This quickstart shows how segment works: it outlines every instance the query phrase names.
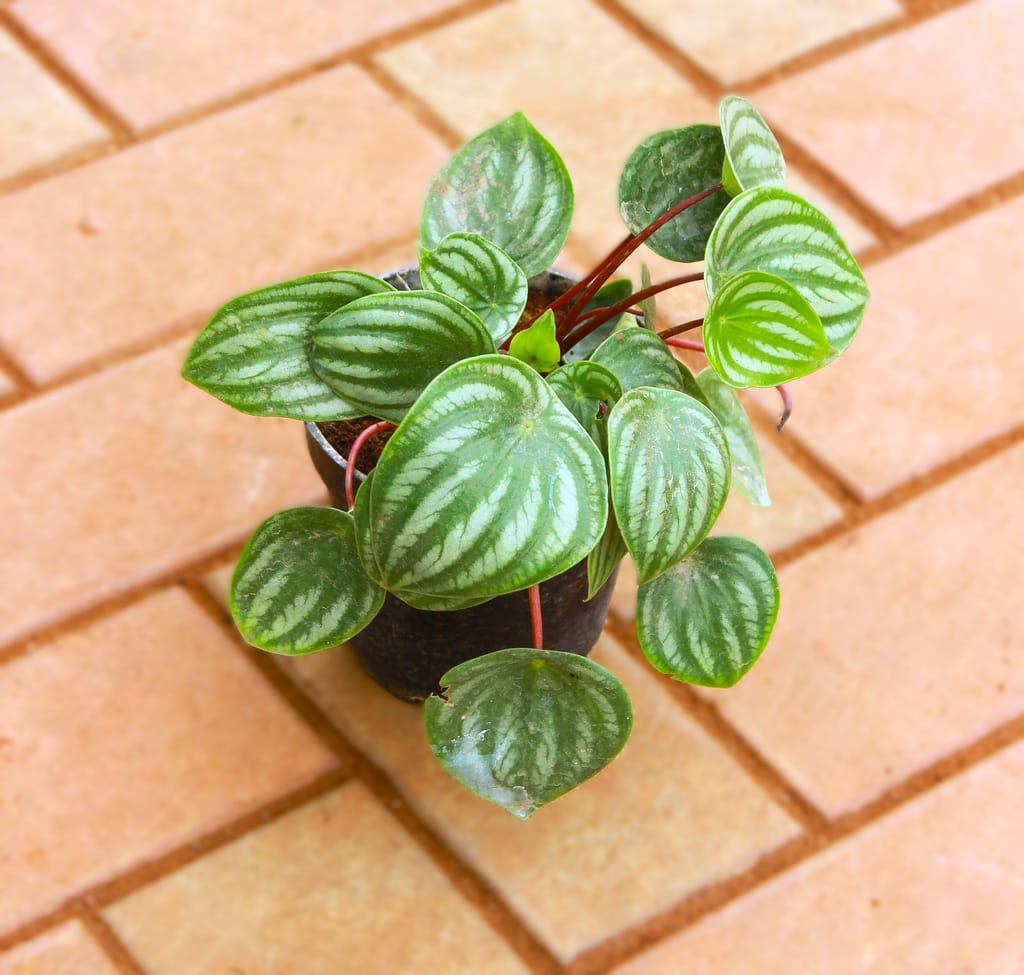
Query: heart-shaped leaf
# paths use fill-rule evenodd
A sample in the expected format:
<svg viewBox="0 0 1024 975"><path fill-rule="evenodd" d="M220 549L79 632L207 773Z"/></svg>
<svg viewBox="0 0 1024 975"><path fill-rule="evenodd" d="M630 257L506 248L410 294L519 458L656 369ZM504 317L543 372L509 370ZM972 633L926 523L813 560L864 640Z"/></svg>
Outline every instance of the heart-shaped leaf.
<svg viewBox="0 0 1024 975"><path fill-rule="evenodd" d="M752 542L739 537L715 536L707 539L685 559L654 581L639 587L637 606L637 634L643 652L654 668L679 680L715 687L733 686L757 660L769 639L778 612L779 588L773 565L766 554Z"/></svg>
<svg viewBox="0 0 1024 975"><path fill-rule="evenodd" d="M421 234L424 247L434 248L450 233L466 231L481 235L497 245L531 277L547 269L564 244L572 214L574 198L570 177L560 156L521 112L515 114L475 137L458 149L432 180L421 218Z"/></svg>
<svg viewBox="0 0 1024 975"><path fill-rule="evenodd" d="M782 152L774 135L760 114L748 100L736 95L728 95L719 102L719 120L725 147L726 161L724 184L730 195L736 195L743 190L762 185L784 187L786 183L786 167Z"/></svg>
<svg viewBox="0 0 1024 975"><path fill-rule="evenodd" d="M384 591L365 574L358 556L351 514L327 507L299 507L278 512L262 523L247 542L234 573L230 593L230 610L241 633L248 643L274 653L292 655L309 653L342 643L363 629L376 615L384 601Z"/></svg>
<svg viewBox="0 0 1024 975"><path fill-rule="evenodd" d="M560 350L556 337L556 321L552 311L548 308L528 327L514 336L509 346L509 354L515 358L524 362L540 373L545 374L556 368L561 356Z"/></svg>
<svg viewBox="0 0 1024 975"><path fill-rule="evenodd" d="M778 276L760 271L748 271L730 278L715 295L704 320L703 339L708 360L727 383L735 387L772 386L801 377L822 367L834 354L818 315L796 288Z"/></svg>
<svg viewBox="0 0 1024 975"><path fill-rule="evenodd" d="M586 600L592 599L606 583L628 551L614 514L614 510L610 509L604 535L588 556L587 562L588 584L588 593Z"/></svg>
<svg viewBox="0 0 1024 975"><path fill-rule="evenodd" d="M626 161L619 181L618 194L620 212L631 233L638 233L671 208L721 180L725 155L721 132L717 126L699 124L655 133L639 144ZM656 253L673 261L692 262L701 261L712 228L730 198L724 190L719 190L672 219L645 242Z"/></svg>
<svg viewBox="0 0 1024 975"><path fill-rule="evenodd" d="M636 565L640 584L650 582L686 556L708 534L724 503L729 489L730 457L724 433L712 411L691 397L674 390L642 387L626 392L613 409L609 419L609 446L612 502L622 535Z"/></svg>
<svg viewBox="0 0 1024 975"><path fill-rule="evenodd" d="M605 464L596 445L537 372L510 356L488 355L456 363L430 384L388 441L375 470L370 501L373 556L382 583L390 590L460 598L497 595L522 589L557 575L585 557L601 536L608 515Z"/></svg>
<svg viewBox="0 0 1024 975"><path fill-rule="evenodd" d="M360 416L364 412L338 395L317 375L308 357L310 335L316 323L334 311L366 295L393 291L391 286L378 278L357 271L339 270L315 274L271 286L234 298L217 311L193 343L181 370L184 378L242 412L316 421Z"/></svg>
<svg viewBox="0 0 1024 975"><path fill-rule="evenodd" d="M451 296L479 316L496 344L502 342L518 322L526 303L528 292L528 283L525 273L505 252L485 238L473 233L453 233L444 238L435 249L421 253L420 273L424 288Z"/></svg>
<svg viewBox="0 0 1024 975"><path fill-rule="evenodd" d="M425 725L431 748L447 772L473 792L493 802L522 820L603 769L622 749L632 729L632 707L625 688L607 669L577 654L512 647L459 664L440 679L448 700L430 696L424 704Z"/></svg>
<svg viewBox="0 0 1024 975"><path fill-rule="evenodd" d="M564 362L569 362L587 359L590 355L605 339L622 325L624 319L628 319L632 316L623 315L604 323L578 341L574 338L574 334L579 334L578 328L573 330L563 343L567 348L563 355ZM584 313L595 309L609 307L623 300L633 293L632 283L627 279L617 279L607 283L599 289L585 307Z"/></svg>
<svg viewBox="0 0 1024 975"><path fill-rule="evenodd" d="M658 387L686 392L684 379L679 369L679 365L666 344L656 333L640 328L630 328L618 331L609 336L592 354L589 361L603 366L614 374L621 384L624 392L642 386Z"/></svg>
<svg viewBox="0 0 1024 975"><path fill-rule="evenodd" d="M707 367L697 375L696 380L723 429L730 449L732 484L750 504L766 506L771 504L757 438L746 412L735 391L721 380L713 368Z"/></svg>
<svg viewBox="0 0 1024 975"><path fill-rule="evenodd" d="M495 352L494 342L481 320L461 303L445 295L428 291L397 291L365 297L326 317L312 329L310 355L319 376L342 397L359 408L359 413L399 422L429 383L447 367L458 360Z"/></svg>
<svg viewBox="0 0 1024 975"><path fill-rule="evenodd" d="M730 279L747 271L760 270L782 278L797 289L820 317L829 343L837 355L849 345L860 323L870 293L859 267L832 223L823 213L798 195L777 187L762 186L745 191L731 201L722 214L708 241L705 260L705 286L710 298L714 298Z"/></svg>
<svg viewBox="0 0 1024 975"><path fill-rule="evenodd" d="M590 361L577 361L565 365L549 375L546 380L562 402L601 449L603 454L607 452L607 417L611 409L621 396L623 391L618 379L607 368Z"/></svg>

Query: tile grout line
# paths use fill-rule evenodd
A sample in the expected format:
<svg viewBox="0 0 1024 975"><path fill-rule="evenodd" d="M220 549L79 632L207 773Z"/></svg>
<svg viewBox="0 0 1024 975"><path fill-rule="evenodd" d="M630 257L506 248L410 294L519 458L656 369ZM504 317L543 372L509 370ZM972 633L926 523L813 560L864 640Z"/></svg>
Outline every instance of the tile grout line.
<svg viewBox="0 0 1024 975"><path fill-rule="evenodd" d="M87 907L78 917L121 975L147 975L146 970L132 954L110 924L96 911Z"/></svg>

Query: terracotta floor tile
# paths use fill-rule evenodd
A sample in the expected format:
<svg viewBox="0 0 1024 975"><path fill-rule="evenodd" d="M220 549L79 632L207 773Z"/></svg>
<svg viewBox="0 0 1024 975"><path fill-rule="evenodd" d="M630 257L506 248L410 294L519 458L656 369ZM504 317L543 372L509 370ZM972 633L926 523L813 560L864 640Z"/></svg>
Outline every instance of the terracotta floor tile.
<svg viewBox="0 0 1024 975"><path fill-rule="evenodd" d="M106 129L94 118L5 31L0 28L0 89L4 94L3 112L0 116L0 178L10 177L26 169L52 160L70 152L104 140L108 135Z"/></svg>
<svg viewBox="0 0 1024 975"><path fill-rule="evenodd" d="M482 873L537 935L565 962L599 941L663 909L700 886L740 870L797 832L797 827L658 686L662 679L640 667L604 636L594 658L613 669L630 690L636 713L635 728L623 754L608 768L567 797L542 810L525 823L465 791L440 768L426 745L420 709L388 696L372 684L346 648L283 663L321 706L339 728L391 776L408 801L462 858Z"/></svg>
<svg viewBox="0 0 1024 975"><path fill-rule="evenodd" d="M5 783L0 805L0 860L6 867L0 888L0 932L53 908L80 889L109 879L144 860L158 856L328 771L337 761L238 652L221 629L182 590L168 590L0 666L0 779Z"/></svg>
<svg viewBox="0 0 1024 975"><path fill-rule="evenodd" d="M1017 295L1024 250L1024 201L1023 197L973 219L868 269L873 294L861 332L849 350L826 370L793 384L796 408L789 432L805 442L865 497L874 497L1019 424L1024 416L1024 388L1018 378L1024 368L1024 348L1018 339L1019 317ZM774 392L765 399L775 409Z"/></svg>
<svg viewBox="0 0 1024 975"><path fill-rule="evenodd" d="M903 224L925 216L1014 173L1024 167L1024 77L1019 64L1019 40L1024 32L1024 7L1016 0L977 0L883 39L755 93L758 105L773 124L802 143L870 203L896 223Z"/></svg>
<svg viewBox="0 0 1024 975"><path fill-rule="evenodd" d="M346 255L415 231L424 187L447 151L359 70L347 67L326 73L0 200L0 264L6 272L0 280L0 340L34 380L43 382L106 353L138 345L184 323L201 320L224 301L243 290L337 263Z"/></svg>
<svg viewBox="0 0 1024 975"><path fill-rule="evenodd" d="M713 534L735 534L750 538L771 554L788 547L838 521L842 516L842 508L772 443L773 433L759 438L772 505L765 507L752 506L735 492L731 493L723 511L713 530ZM634 620L637 584L635 569L628 556L623 562L613 595L612 606L617 616L626 621Z"/></svg>
<svg viewBox="0 0 1024 975"><path fill-rule="evenodd" d="M621 5L723 82L729 83L758 74L790 58L846 34L899 15L902 9L896 0L820 0L814 3L794 3L790 0L734 0L724 4L715 0L619 0Z"/></svg>
<svg viewBox="0 0 1024 975"><path fill-rule="evenodd" d="M699 975L784 975L826 972L830 975L867 975L877 973L986 973L1008 975L1024 970L1020 880L1024 867L1024 786L1024 745L1018 744L877 822L615 971L615 975Z"/></svg>
<svg viewBox="0 0 1024 975"><path fill-rule="evenodd" d="M442 874L360 783L353 783L305 805L109 908L105 913L123 940L151 975L175 975L187 972L244 972L248 975L335 975L342 972L376 975L428 972L451 975L525 975L527 969L457 893Z"/></svg>
<svg viewBox="0 0 1024 975"><path fill-rule="evenodd" d="M0 372L0 398L13 392L16 387L16 385L9 375L1 369Z"/></svg>
<svg viewBox="0 0 1024 975"><path fill-rule="evenodd" d="M783 600L777 625L766 655L734 689L708 693L721 709L809 798L834 815L863 805L883 790L1024 712L1024 671L1019 664L1024 628L1018 608L1020 539L1024 536L1024 515L1016 502L1024 475L1024 446L1018 446L797 561L779 574Z"/></svg>
<svg viewBox="0 0 1024 975"><path fill-rule="evenodd" d="M187 343L179 342L0 413L0 549L10 557L0 573L0 644L166 573L181 564L241 541L263 517L283 506L317 501L324 492L305 451L301 425L295 421L244 416L182 381L178 374Z"/></svg>
<svg viewBox="0 0 1024 975"><path fill-rule="evenodd" d="M72 921L0 955L0 975L118 975L118 970L78 921Z"/></svg>
<svg viewBox="0 0 1024 975"><path fill-rule="evenodd" d="M152 1L101 0L86 8L56 0L20 0L12 9L93 88L101 93L137 129L149 128L191 109L232 96L248 88L331 57L394 30L458 5L458 0L378 0L373 4L298 0L288 3L253 3L246 0L214 0L200 6Z"/></svg>

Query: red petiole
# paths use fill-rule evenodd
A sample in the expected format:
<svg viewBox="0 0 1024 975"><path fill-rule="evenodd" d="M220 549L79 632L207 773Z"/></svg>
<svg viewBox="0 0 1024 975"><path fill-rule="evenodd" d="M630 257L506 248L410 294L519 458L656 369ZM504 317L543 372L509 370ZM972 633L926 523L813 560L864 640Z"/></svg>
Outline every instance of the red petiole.
<svg viewBox="0 0 1024 975"><path fill-rule="evenodd" d="M528 590L533 644L536 649L543 649L544 644L541 605L539 585L532 585Z"/></svg>
<svg viewBox="0 0 1024 975"><path fill-rule="evenodd" d="M366 441L376 433L382 430L394 430L396 425L388 421L383 420L372 424L361 431L353 442L347 458L344 483L348 509L351 510L354 504L354 476L359 452Z"/></svg>

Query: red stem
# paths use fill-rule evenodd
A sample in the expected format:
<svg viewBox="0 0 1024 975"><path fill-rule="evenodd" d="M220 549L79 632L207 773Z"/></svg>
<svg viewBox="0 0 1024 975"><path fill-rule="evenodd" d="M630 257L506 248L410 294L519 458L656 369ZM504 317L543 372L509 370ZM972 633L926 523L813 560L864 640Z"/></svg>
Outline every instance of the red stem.
<svg viewBox="0 0 1024 975"><path fill-rule="evenodd" d="M658 333L660 337L666 340L681 333L700 327L704 321L703 317L692 320L675 325L663 331Z"/></svg>
<svg viewBox="0 0 1024 975"><path fill-rule="evenodd" d="M353 508L355 495L354 484L354 478L358 456L363 444L373 435L379 431L389 429L395 429L395 424L383 420L372 424L361 431L356 438L351 447L347 458L344 483L347 503L349 510Z"/></svg>
<svg viewBox="0 0 1024 975"><path fill-rule="evenodd" d="M704 346L701 342L675 337L670 337L665 340L667 344L678 348L687 349L704 353Z"/></svg>
<svg viewBox="0 0 1024 975"><path fill-rule="evenodd" d="M536 649L543 649L544 645L541 605L539 585L532 585L528 590L533 642Z"/></svg>
<svg viewBox="0 0 1024 975"><path fill-rule="evenodd" d="M777 431L781 433L785 424L792 414L793 406L793 401L787 385L780 384L775 387L779 393L782 400L783 408L783 412L777 426Z"/></svg>

